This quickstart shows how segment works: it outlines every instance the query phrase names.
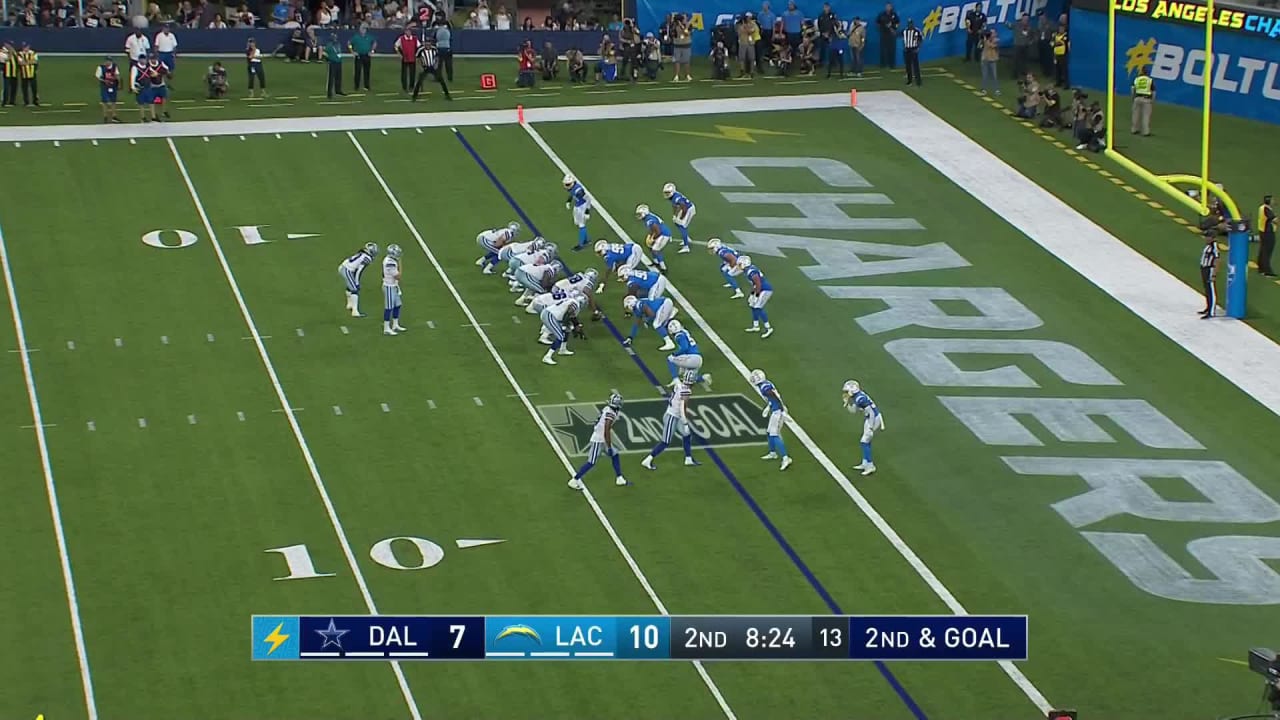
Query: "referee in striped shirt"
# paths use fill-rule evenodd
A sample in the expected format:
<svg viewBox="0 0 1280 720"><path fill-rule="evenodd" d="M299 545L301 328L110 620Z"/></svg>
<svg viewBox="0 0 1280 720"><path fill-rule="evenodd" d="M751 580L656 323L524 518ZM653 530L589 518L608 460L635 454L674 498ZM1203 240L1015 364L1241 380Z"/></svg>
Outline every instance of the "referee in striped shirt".
<svg viewBox="0 0 1280 720"><path fill-rule="evenodd" d="M907 79L906 85L911 85L914 81L917 86L922 86L919 61L919 51L923 38L922 33L914 25L914 21L909 18L907 26L902 35L903 43L903 53Z"/></svg>
<svg viewBox="0 0 1280 720"><path fill-rule="evenodd" d="M441 87L447 100L451 100L449 89L441 72L439 52L435 45L434 38L427 37L422 40L416 55L420 71L411 96L415 102L418 98L424 81L429 74L434 77Z"/></svg>
<svg viewBox="0 0 1280 720"><path fill-rule="evenodd" d="M1216 241L1216 232L1211 229L1204 232L1205 245L1200 258L1200 270L1206 304L1205 308L1200 314L1201 319L1208 319L1213 316L1216 306L1216 295L1215 284L1217 264L1219 257L1219 252Z"/></svg>

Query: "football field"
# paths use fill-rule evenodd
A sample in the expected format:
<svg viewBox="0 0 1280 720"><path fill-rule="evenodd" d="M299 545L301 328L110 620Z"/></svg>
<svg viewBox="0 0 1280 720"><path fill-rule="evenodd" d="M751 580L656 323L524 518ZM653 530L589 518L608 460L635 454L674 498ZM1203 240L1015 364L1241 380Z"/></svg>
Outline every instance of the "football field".
<svg viewBox="0 0 1280 720"><path fill-rule="evenodd" d="M1273 472L1280 382L1258 370L1280 363L1280 347L1240 322L1197 320L1198 294L899 92L861 93L857 112L844 94L529 110L525 125L510 111L45 129L48 139L5 143L3 169L22 183L0 194L0 239L12 326L0 363L6 503L0 513L0 597L21 652L0 658L0 717L91 718L1037 718L1051 707L1079 707L1082 718L1215 717L1252 708L1256 679L1236 662L1273 625L1280 586L1280 484ZM251 614L948 614L1028 614L1031 659L1016 663L252 663ZM571 270L603 267L590 249L579 252L561 178L576 175L595 198L590 238L641 241L637 203L670 214L660 188L672 181L697 204L692 254L667 253L671 296L715 380L693 394L696 468L668 450L651 473L638 463L660 435L668 364L651 329L622 346L631 329L615 279L595 298L606 312L553 368L540 363L539 318L514 305L504 280L478 272L476 233L514 221L556 243ZM378 268L364 274L363 319L343 313L338 263L366 242L403 246L404 335L383 336ZM774 284L772 338L745 333L752 315L728 290L704 242L713 236L749 254ZM583 494L564 485L585 456L592 424L611 391L626 397L617 433L629 486L615 487L606 462L587 476ZM762 368L788 401L790 469L766 461L762 402L745 375ZM887 430L875 438L877 474L858 476L860 422L840 405L841 384L856 378L885 412Z"/></svg>

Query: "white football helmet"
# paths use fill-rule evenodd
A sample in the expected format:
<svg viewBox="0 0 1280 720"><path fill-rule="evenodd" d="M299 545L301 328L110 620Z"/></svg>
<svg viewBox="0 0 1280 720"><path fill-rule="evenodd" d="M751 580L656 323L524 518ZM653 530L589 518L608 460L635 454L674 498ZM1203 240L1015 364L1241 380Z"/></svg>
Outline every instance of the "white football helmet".
<svg viewBox="0 0 1280 720"><path fill-rule="evenodd" d="M707 241L706 246L709 252L713 254L723 247L723 242L718 238L712 238Z"/></svg>
<svg viewBox="0 0 1280 720"><path fill-rule="evenodd" d="M582 276L589 290L594 290L598 282L598 272L596 269L592 268L583 272Z"/></svg>
<svg viewBox="0 0 1280 720"><path fill-rule="evenodd" d="M544 237L540 236L536 236L532 241L532 248L535 250L539 250L544 248L548 244Z"/></svg>
<svg viewBox="0 0 1280 720"><path fill-rule="evenodd" d="M594 252L602 256L605 254L608 248L608 244L606 240L601 239L597 241L594 245Z"/></svg>
<svg viewBox="0 0 1280 720"><path fill-rule="evenodd" d="M369 242L364 245L364 250L372 257L376 257L379 252L379 248L377 244L372 242Z"/></svg>
<svg viewBox="0 0 1280 720"><path fill-rule="evenodd" d="M750 372L748 379L751 384L758 385L766 380L766 376L763 370L755 369Z"/></svg>
<svg viewBox="0 0 1280 720"><path fill-rule="evenodd" d="M683 328L682 324L677 319L673 319L667 322L666 328L668 335L672 335L681 331Z"/></svg>
<svg viewBox="0 0 1280 720"><path fill-rule="evenodd" d="M558 247L555 243L547 242L541 249L548 254L552 258L558 257Z"/></svg>
<svg viewBox="0 0 1280 720"><path fill-rule="evenodd" d="M737 258L737 267L744 270L752 265L752 261L750 256L742 255Z"/></svg>
<svg viewBox="0 0 1280 720"><path fill-rule="evenodd" d="M854 380L847 380L842 387L842 391L846 397L852 396L860 391L860 384Z"/></svg>
<svg viewBox="0 0 1280 720"><path fill-rule="evenodd" d="M662 193L665 198L670 198L676 191L676 187L674 183L666 183L662 189Z"/></svg>
<svg viewBox="0 0 1280 720"><path fill-rule="evenodd" d="M616 410L622 408L624 401L623 396L616 392L610 394L608 402L608 406Z"/></svg>
<svg viewBox="0 0 1280 720"><path fill-rule="evenodd" d="M388 256L398 259L402 256L402 248L397 244L389 244L386 249Z"/></svg>
<svg viewBox="0 0 1280 720"><path fill-rule="evenodd" d="M623 301L623 308L628 313L633 313L639 300L634 296L627 295Z"/></svg>
<svg viewBox="0 0 1280 720"><path fill-rule="evenodd" d="M619 282L626 282L634 274L631 268L624 266L618 269L617 275Z"/></svg>
<svg viewBox="0 0 1280 720"><path fill-rule="evenodd" d="M679 379L682 383L690 386L697 381L697 370L685 370L680 373Z"/></svg>
<svg viewBox="0 0 1280 720"><path fill-rule="evenodd" d="M563 178L563 185L566 189L572 186L576 183L576 178L570 174L566 174Z"/></svg>
<svg viewBox="0 0 1280 720"><path fill-rule="evenodd" d="M636 207L635 212L636 217L639 219L643 218L650 213L649 207L645 204L641 204Z"/></svg>
<svg viewBox="0 0 1280 720"><path fill-rule="evenodd" d="M512 221L507 224L506 228L510 234L510 236L513 240L519 233L521 228L518 222Z"/></svg>

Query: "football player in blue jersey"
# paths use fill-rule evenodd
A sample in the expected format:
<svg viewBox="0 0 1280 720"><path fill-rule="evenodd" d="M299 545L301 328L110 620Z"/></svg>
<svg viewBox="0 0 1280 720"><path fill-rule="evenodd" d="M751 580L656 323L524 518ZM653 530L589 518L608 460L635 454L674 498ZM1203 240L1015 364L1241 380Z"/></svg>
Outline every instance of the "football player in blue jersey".
<svg viewBox="0 0 1280 720"><path fill-rule="evenodd" d="M768 338L774 332L764 307L773 294L773 288L761 270L752 264L751 257L744 255L738 256L737 267L747 279L751 286L747 302L752 312L752 326L745 330L752 333L761 332L761 324L763 324L762 338Z"/></svg>
<svg viewBox="0 0 1280 720"><path fill-rule="evenodd" d="M650 299L656 299L663 296L667 288L666 278L659 272L649 270L633 269L622 267L618 273L619 280L627 285L627 293Z"/></svg>
<svg viewBox="0 0 1280 720"><path fill-rule="evenodd" d="M845 382L842 388L843 402L847 410L851 413L863 412L864 416L863 431L860 441L863 462L853 468L861 471L862 476L870 475L876 471L876 467L872 459L872 438L877 431L883 431L885 427L883 416L874 401L860 387L858 381L850 380Z"/></svg>
<svg viewBox="0 0 1280 720"><path fill-rule="evenodd" d="M664 341L663 345L658 349L666 351L673 350L677 347L668 334L667 326L676 313L673 303L669 298L650 299L646 298L642 299L632 295L627 295L623 301L625 315L634 317L634 322L628 337L623 340L623 345L630 346L633 342L641 326L647 324L651 326Z"/></svg>
<svg viewBox="0 0 1280 720"><path fill-rule="evenodd" d="M781 458L780 470L786 470L794 460L789 456L781 436L781 429L787 417L787 410L778 390L772 382L768 380L763 370L755 369L749 375L748 380L757 390L765 402L765 406L762 416L767 419L767 436L769 452L760 459L771 460Z"/></svg>
<svg viewBox="0 0 1280 720"><path fill-rule="evenodd" d="M606 272L616 272L623 268L636 269L641 265L644 259L644 253L638 245L629 242L623 243L610 243L602 238L595 243L594 248L595 253L602 257L605 263ZM596 292L603 292L604 288L603 281Z"/></svg>
<svg viewBox="0 0 1280 720"><path fill-rule="evenodd" d="M612 427L618 418L623 402L622 396L614 391L610 396L606 405L601 409L600 414L593 428L588 447L587 460L570 479L567 485L572 489L581 491L584 487L582 479L594 466L602 453L610 457L615 473L615 485L624 486L628 483L622 474L620 453L613 445Z"/></svg>
<svg viewBox="0 0 1280 720"><path fill-rule="evenodd" d="M586 226L591 210L591 200L584 187L573 175L566 174L563 179L563 185L568 194L568 198L565 205L572 212L573 220L578 232L578 242L573 251L579 251L588 245L589 237Z"/></svg>
<svg viewBox="0 0 1280 720"><path fill-rule="evenodd" d="M649 205L641 204L636 207L635 212L636 217L646 226L646 245L652 250L655 264L661 272L666 273L667 269L664 258L664 249L671 239L671 234L670 230L662 219L650 210Z"/></svg>
<svg viewBox="0 0 1280 720"><path fill-rule="evenodd" d="M674 183L666 183L663 188L663 196L671 202L673 209L673 222L680 231L682 236L682 247L678 252L682 254L689 253L691 249L688 228L696 212L696 207L685 195L678 191Z"/></svg>
<svg viewBox="0 0 1280 720"><path fill-rule="evenodd" d="M737 260L739 253L733 248L726 245L718 238L713 238L707 241L707 248L709 252L721 260L720 272L725 281L723 287L734 289L731 299L735 299L744 297L738 278Z"/></svg>
<svg viewBox="0 0 1280 720"><path fill-rule="evenodd" d="M673 354L668 356L667 365L672 377L672 386L680 381L679 377L685 377L691 382L701 382L705 390L710 391L712 379L711 373L701 374L703 360L696 342L678 320L672 319L666 325L667 338L675 347Z"/></svg>

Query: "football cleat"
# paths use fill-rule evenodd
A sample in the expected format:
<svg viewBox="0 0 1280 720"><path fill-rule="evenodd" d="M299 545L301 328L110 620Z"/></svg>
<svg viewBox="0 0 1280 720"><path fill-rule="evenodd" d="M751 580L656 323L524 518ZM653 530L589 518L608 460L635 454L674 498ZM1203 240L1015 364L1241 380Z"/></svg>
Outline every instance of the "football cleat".
<svg viewBox="0 0 1280 720"><path fill-rule="evenodd" d="M856 470L861 470L865 468L868 464L865 460L852 468Z"/></svg>
<svg viewBox="0 0 1280 720"><path fill-rule="evenodd" d="M579 479L575 477L571 477L568 482L568 487L573 490L580 491L583 489L584 485Z"/></svg>
<svg viewBox="0 0 1280 720"><path fill-rule="evenodd" d="M737 299L746 297L740 288L735 288L734 293L730 297L730 299ZM727 283L724 287L730 287Z"/></svg>
<svg viewBox="0 0 1280 720"><path fill-rule="evenodd" d="M702 464L696 460L692 457L684 457L684 466L699 466Z"/></svg>
<svg viewBox="0 0 1280 720"><path fill-rule="evenodd" d="M779 458L776 452L771 451L765 455L761 456L760 460L773 460Z"/></svg>
<svg viewBox="0 0 1280 720"><path fill-rule="evenodd" d="M753 325L753 326L746 328L744 332L753 333L757 333L761 331L761 328L757 325Z"/></svg>
<svg viewBox="0 0 1280 720"><path fill-rule="evenodd" d="M691 250L690 246L684 244L677 252L677 254L688 254Z"/></svg>
<svg viewBox="0 0 1280 720"><path fill-rule="evenodd" d="M624 486L628 485L628 483L624 476L616 476L615 483L618 486Z"/></svg>
<svg viewBox="0 0 1280 720"><path fill-rule="evenodd" d="M712 376L709 372L703 375L702 383L704 390L709 392L711 390L712 380Z"/></svg>
<svg viewBox="0 0 1280 720"><path fill-rule="evenodd" d="M872 463L867 463L862 469L861 476L868 476L872 474L876 471L876 466Z"/></svg>
<svg viewBox="0 0 1280 720"><path fill-rule="evenodd" d="M761 337L763 339L770 337L774 333L774 328L770 327L766 327Z"/></svg>
<svg viewBox="0 0 1280 720"><path fill-rule="evenodd" d="M651 471L656 469L654 465L654 459L651 455L647 455L640 463L642 467Z"/></svg>
<svg viewBox="0 0 1280 720"><path fill-rule="evenodd" d="M793 459L791 456L787 456L782 459L780 467L780 471L784 471L793 463Z"/></svg>
<svg viewBox="0 0 1280 720"><path fill-rule="evenodd" d="M657 348L661 351L667 351L672 350L676 348L676 346L668 336L664 341L664 344Z"/></svg>

